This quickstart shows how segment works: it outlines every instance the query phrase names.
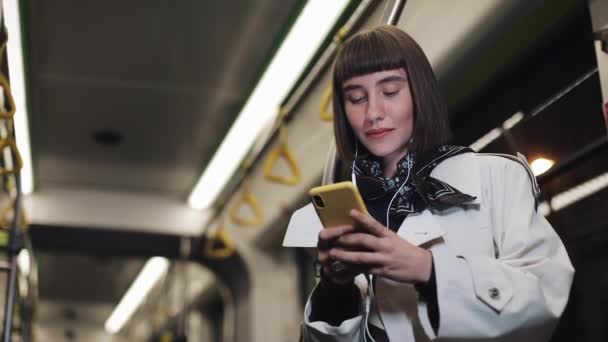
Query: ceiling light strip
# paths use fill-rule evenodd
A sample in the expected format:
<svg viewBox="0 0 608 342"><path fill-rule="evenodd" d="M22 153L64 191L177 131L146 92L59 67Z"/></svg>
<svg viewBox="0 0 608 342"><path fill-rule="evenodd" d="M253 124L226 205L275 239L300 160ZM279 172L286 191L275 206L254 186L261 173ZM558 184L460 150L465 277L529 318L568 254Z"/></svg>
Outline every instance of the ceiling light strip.
<svg viewBox="0 0 608 342"><path fill-rule="evenodd" d="M196 209L209 208L214 202L237 169L262 130L275 120L281 103L285 97L294 86L300 75L305 69L349 3L347 0L334 1L310 0L305 6L253 91L243 108L193 190L188 200L190 206Z"/></svg>
<svg viewBox="0 0 608 342"><path fill-rule="evenodd" d="M24 57L22 42L21 21L18 0L4 0L4 18L8 33L7 50L7 58L10 81L11 92L15 102L16 111L14 117L15 137L17 146L23 162L23 166L21 170L21 189L24 194L32 193L34 185L30 141L25 80Z"/></svg>
<svg viewBox="0 0 608 342"><path fill-rule="evenodd" d="M512 128L516 125L523 120L524 116L523 112L519 111L514 114L508 119L503 122L501 126L493 129L489 132L470 145L469 147L478 152L497 139L504 133L502 132Z"/></svg>
<svg viewBox="0 0 608 342"><path fill-rule="evenodd" d="M153 257L148 260L139 274L127 291L119 303L105 323L105 328L108 333L115 334L120 330L130 318L143 301L147 295L158 281L165 275L169 266L169 261L163 257Z"/></svg>
<svg viewBox="0 0 608 342"><path fill-rule="evenodd" d="M477 152L481 151L484 148L502 135L502 130L499 128L494 128L489 132L470 145L470 148Z"/></svg>
<svg viewBox="0 0 608 342"><path fill-rule="evenodd" d="M551 198L551 209L554 211L558 211L594 194L607 187L608 187L608 172L582 183Z"/></svg>
<svg viewBox="0 0 608 342"><path fill-rule="evenodd" d="M503 122L502 127L504 130L508 130L515 126L517 124L524 118L524 114L520 111L518 111L512 116L508 119Z"/></svg>

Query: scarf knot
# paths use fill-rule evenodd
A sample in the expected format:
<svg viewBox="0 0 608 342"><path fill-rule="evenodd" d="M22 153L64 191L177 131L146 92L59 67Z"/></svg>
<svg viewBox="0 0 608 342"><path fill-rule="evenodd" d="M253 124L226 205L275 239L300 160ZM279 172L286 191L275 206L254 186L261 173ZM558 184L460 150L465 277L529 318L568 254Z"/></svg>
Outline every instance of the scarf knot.
<svg viewBox="0 0 608 342"><path fill-rule="evenodd" d="M389 210L389 217L402 220L410 213L418 213L428 208L434 213L445 210L454 206L461 206L475 200L475 197L463 193L454 187L440 180L430 176L433 169L444 160L457 155L473 151L468 147L441 145L423 154L409 153L398 162L395 177L383 177L383 169L382 160L376 157L356 160L354 164L354 170L357 180L357 184L365 202L376 201L389 196L389 204L392 199Z"/></svg>

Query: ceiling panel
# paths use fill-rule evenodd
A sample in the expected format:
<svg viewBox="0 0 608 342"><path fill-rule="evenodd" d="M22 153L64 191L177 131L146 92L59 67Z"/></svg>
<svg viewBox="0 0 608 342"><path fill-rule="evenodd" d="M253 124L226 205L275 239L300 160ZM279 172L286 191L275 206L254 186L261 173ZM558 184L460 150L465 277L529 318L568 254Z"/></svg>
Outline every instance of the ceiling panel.
<svg viewBox="0 0 608 342"><path fill-rule="evenodd" d="M29 41L31 64L31 125L34 157L39 190L48 185L54 186L100 188L112 190L154 192L174 197L187 195L228 129L291 15L301 1L232 1L220 2L155 0L151 1L63 1L48 2L30 1L28 5ZM122 143L116 146L100 146L91 137L97 130L109 130L124 136ZM96 174L98 168L104 171Z"/></svg>

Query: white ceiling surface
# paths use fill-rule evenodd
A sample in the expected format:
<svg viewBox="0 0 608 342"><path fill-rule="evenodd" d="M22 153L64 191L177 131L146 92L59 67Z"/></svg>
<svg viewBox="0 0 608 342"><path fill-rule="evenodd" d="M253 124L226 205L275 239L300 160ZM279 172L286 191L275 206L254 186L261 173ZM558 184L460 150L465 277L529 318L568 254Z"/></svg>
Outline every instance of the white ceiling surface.
<svg viewBox="0 0 608 342"><path fill-rule="evenodd" d="M39 224L95 228L103 229L107 228L155 233L165 233L190 236L195 236L201 233L212 212L190 209L183 200L160 195L109 191L91 191L75 189L49 189L25 197L24 203L30 221Z"/></svg>
<svg viewBox="0 0 608 342"><path fill-rule="evenodd" d="M236 115L241 103L266 60L275 40L283 28L296 1L244 0L207 2L195 0L79 1L29 1L31 76L31 99L30 120L37 191L26 200L31 221L38 224L60 224L81 227L105 227L193 235L201 232L206 215L192 211L187 207L186 198ZM125 136L120 146L102 146L93 142L92 133L104 129L115 130Z"/></svg>
<svg viewBox="0 0 608 342"><path fill-rule="evenodd" d="M472 52L483 39L487 38L488 34L500 28L508 29L508 17L512 19L525 14L527 8L532 7L542 1L536 0L512 0L508 1L500 0L461 0L448 2L440 0L407 0L398 25L412 36L422 47L434 68L435 73L440 77L445 73L459 64L465 62L464 58Z"/></svg>
<svg viewBox="0 0 608 342"><path fill-rule="evenodd" d="M592 22L594 30L596 31L600 29L608 29L608 3L604 0L590 0L589 5Z"/></svg>

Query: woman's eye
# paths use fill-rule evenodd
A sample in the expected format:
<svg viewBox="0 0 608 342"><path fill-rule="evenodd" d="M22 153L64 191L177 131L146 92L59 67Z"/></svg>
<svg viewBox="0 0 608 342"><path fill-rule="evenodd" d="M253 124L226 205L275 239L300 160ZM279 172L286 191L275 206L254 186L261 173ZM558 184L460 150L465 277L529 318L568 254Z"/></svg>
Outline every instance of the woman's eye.
<svg viewBox="0 0 608 342"><path fill-rule="evenodd" d="M363 102L365 98L366 97L358 97L356 98L349 98L349 102L354 103L352 104L357 104Z"/></svg>
<svg viewBox="0 0 608 342"><path fill-rule="evenodd" d="M384 95L388 97L390 97L394 96L398 94L399 90L394 90L396 91L384 91Z"/></svg>

